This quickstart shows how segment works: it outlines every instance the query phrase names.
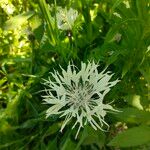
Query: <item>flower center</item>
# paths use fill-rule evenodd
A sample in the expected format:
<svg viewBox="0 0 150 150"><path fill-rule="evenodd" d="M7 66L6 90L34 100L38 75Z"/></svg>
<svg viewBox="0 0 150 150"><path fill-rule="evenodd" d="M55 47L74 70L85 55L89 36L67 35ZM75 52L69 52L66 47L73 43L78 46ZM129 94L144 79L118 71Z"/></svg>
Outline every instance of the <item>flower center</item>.
<svg viewBox="0 0 150 150"><path fill-rule="evenodd" d="M82 84L84 83L79 83L78 85L72 84L72 85L67 91L67 98L66 98L68 102L68 106L73 105L75 110L76 107L77 108L81 108L81 106L84 110L86 104L87 105L88 105L90 101L93 94L93 86L91 85L87 82L86 83Z"/></svg>

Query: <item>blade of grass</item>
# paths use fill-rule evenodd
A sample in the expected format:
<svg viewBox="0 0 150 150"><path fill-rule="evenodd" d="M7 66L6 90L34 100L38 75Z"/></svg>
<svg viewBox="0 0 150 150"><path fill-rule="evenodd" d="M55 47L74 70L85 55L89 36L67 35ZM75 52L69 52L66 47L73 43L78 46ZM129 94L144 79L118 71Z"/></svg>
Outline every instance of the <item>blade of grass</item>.
<svg viewBox="0 0 150 150"><path fill-rule="evenodd" d="M48 26L48 33L50 45L51 43L54 47L56 45L56 41L55 34L53 33L55 33L53 28L52 21L52 16L50 14L50 10L49 12L48 6L45 1L46 0L39 0L39 5L43 15Z"/></svg>

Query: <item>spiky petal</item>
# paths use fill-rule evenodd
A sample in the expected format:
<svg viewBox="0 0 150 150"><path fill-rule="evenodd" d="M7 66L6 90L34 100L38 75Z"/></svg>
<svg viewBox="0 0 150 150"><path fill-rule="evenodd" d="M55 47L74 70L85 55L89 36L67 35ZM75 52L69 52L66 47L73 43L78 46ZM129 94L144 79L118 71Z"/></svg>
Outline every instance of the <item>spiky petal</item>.
<svg viewBox="0 0 150 150"><path fill-rule="evenodd" d="M73 127L72 125L72 129L76 126L78 125L78 130L75 138L77 138L79 132L82 127L83 127L88 123L96 130L98 129L103 130L102 128L104 124L108 127L110 126L105 122L104 118L107 113L107 111L117 111L109 104L105 104L104 105L103 100L105 96L110 90L111 87L117 84L119 80L111 81L110 80L112 76L111 72L106 72L106 69L99 73L98 70L98 66L100 65L96 64L95 64L94 60L93 62L88 62L87 64L82 62L81 63L81 70L77 69L74 65L69 63L69 64L66 71L62 68L61 67L62 73L60 74L59 72L55 71L51 74L54 80L53 82L49 77L49 79L44 81L44 84L49 87L46 91L47 95L43 96L43 100L44 100L46 104L50 104L51 105L49 109L48 109L46 113L46 117L48 117L52 115L59 115L61 119L62 118L65 118L61 127L61 132L69 122L74 119L75 121ZM94 119L97 118L99 119Z"/></svg>

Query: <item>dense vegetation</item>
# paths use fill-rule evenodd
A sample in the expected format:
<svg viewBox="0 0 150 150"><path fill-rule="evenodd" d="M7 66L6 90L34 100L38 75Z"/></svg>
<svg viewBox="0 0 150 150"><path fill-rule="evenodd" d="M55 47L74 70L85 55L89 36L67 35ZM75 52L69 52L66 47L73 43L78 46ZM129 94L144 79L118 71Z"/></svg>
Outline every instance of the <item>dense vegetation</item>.
<svg viewBox="0 0 150 150"><path fill-rule="evenodd" d="M150 150L150 53L150 0L37 0L1 0L0 3L0 149L13 150L51 150L76 150L80 149L103 150ZM109 132L104 132L100 130L96 131L88 125L80 131L79 138L75 139L75 129L71 130L71 121L63 131L63 133L59 132L63 120L56 116L53 116L46 119L46 109L50 106L42 104L42 96L45 92L41 92L44 88L42 79L50 76L49 72L53 72L53 69L60 71L59 64L65 69L70 61L80 68L81 61L87 62L92 60L99 63L100 67L100 71L106 67L110 71L114 73L113 79L119 79L120 81L109 93L105 98L105 103L110 103L113 101L112 105L120 111L119 113L109 113L105 118L110 126ZM63 18L62 13L69 10L69 14Z"/></svg>

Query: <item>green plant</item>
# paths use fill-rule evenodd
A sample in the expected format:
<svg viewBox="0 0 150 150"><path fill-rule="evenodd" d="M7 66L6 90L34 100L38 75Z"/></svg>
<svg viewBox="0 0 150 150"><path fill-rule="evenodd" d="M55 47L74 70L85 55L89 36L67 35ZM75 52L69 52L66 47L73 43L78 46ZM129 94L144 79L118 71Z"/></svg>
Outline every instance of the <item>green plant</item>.
<svg viewBox="0 0 150 150"><path fill-rule="evenodd" d="M149 130L150 122L150 0L94 0L60 0L41 0L37 1L33 0L19 0L2 0L0 3L0 149L31 149L36 150L40 149L44 150L53 149L69 150L72 149L113 150L117 149L134 150L148 150L150 146L149 144L150 138ZM60 65L65 69L71 60L78 68L82 61L87 63L90 59L99 63L98 71L100 72L105 68L115 73L111 80L119 78L120 82L112 88L112 90L105 96L104 100L105 104L109 103L113 101L112 106L119 108L121 113L106 115L106 120L110 127L109 132L96 131L87 124L75 141L74 137L77 129L71 130L72 124L68 124L61 134L59 130L62 124L62 119L53 116L45 119L47 105L42 105L42 96L45 92L39 92L45 88L41 83L43 78L47 78L50 72L54 69L61 73ZM65 11L74 14L73 20L66 29L69 19L63 18L59 20L58 14L62 11ZM65 28L60 28L60 24L65 26Z"/></svg>

